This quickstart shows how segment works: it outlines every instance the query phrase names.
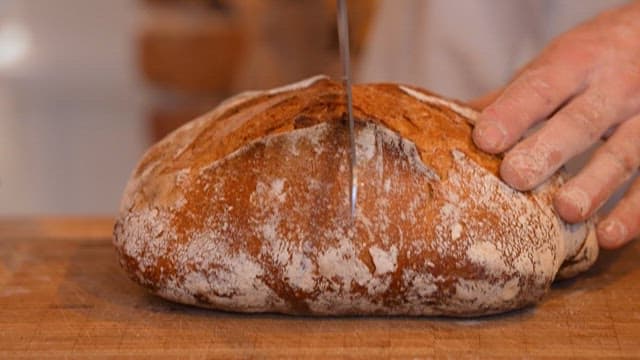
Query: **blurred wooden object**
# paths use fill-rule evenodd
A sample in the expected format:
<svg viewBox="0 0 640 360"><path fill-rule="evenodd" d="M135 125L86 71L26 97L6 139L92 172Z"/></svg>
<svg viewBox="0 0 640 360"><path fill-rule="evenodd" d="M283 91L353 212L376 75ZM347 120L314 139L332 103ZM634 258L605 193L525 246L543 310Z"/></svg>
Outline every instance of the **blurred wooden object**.
<svg viewBox="0 0 640 360"><path fill-rule="evenodd" d="M337 34L335 0L318 1L314 0L239 0L235 2L240 10L242 21L247 32L248 52L234 88L235 91L259 88L268 88L292 82L320 73L336 77L341 75ZM370 22L374 15L377 4L377 0L348 0L353 66L357 67L359 51L364 45Z"/></svg>
<svg viewBox="0 0 640 360"><path fill-rule="evenodd" d="M145 16L140 28L139 47L139 65L142 75L152 89L150 117L151 141L155 142L183 123L212 108L219 101L235 93L251 89L265 89L292 82L321 73L331 76L340 76L339 53L337 38L335 0L144 0ZM357 68L358 55L365 42L371 20L375 12L377 0L348 0L353 64Z"/></svg>
<svg viewBox="0 0 640 360"><path fill-rule="evenodd" d="M144 78L151 88L149 94L150 107L148 114L150 142L156 142L181 125L189 121L213 107L221 100L229 96L246 47L245 34L236 11L225 2L208 0L145 0L143 3L145 16L141 23L138 42L139 68Z"/></svg>
<svg viewBox="0 0 640 360"><path fill-rule="evenodd" d="M237 73L245 45L242 28L237 20L229 10L194 5L189 2L182 6L178 4L166 4L150 6L147 10L147 16L141 30L140 41L140 67L145 77L151 84L176 91L203 93L228 93L233 80L233 75Z"/></svg>
<svg viewBox="0 0 640 360"><path fill-rule="evenodd" d="M348 5L350 32L350 50L353 56L357 59L366 43L371 25L375 16L378 5L378 0L347 0ZM337 25L335 23L337 7L337 0L325 0L325 5L329 11L334 22L332 26L336 29ZM335 45L335 51L339 51L337 43ZM337 33L335 38L337 42Z"/></svg>
<svg viewBox="0 0 640 360"><path fill-rule="evenodd" d="M331 48L333 33L330 25L332 21L331 15L323 2L315 0L245 0L236 2L240 9L243 24L247 32L248 52L243 62L242 70L238 77L233 90L269 88L291 82L320 73L333 74L334 63L338 63L337 53Z"/></svg>

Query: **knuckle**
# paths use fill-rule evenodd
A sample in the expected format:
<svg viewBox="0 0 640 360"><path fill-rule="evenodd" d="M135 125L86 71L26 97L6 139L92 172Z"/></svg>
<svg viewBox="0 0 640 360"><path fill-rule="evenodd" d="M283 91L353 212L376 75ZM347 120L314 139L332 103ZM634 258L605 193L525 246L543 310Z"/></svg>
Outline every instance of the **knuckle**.
<svg viewBox="0 0 640 360"><path fill-rule="evenodd" d="M616 66L617 73L614 79L615 82L620 84L621 90L621 97L627 99L636 100L636 104L638 103L638 99L640 96L640 61L636 60L630 60L628 61L623 61Z"/></svg>
<svg viewBox="0 0 640 360"><path fill-rule="evenodd" d="M624 147L629 154L632 154L636 157L638 165L640 165L640 115L634 118L626 121L621 125L618 128L614 134L615 136L619 131L620 135L616 136Z"/></svg>
<svg viewBox="0 0 640 360"><path fill-rule="evenodd" d="M599 88L590 90L567 105L562 113L572 130L582 134L584 139L592 143L596 141L610 128L619 123L619 119L625 112L621 103L616 96L612 96L600 86Z"/></svg>
<svg viewBox="0 0 640 360"><path fill-rule="evenodd" d="M640 60L630 59L616 59L609 62L616 66L603 67L593 74L590 79L592 83L600 88L606 88L610 97L620 99L621 105L627 104L633 107L634 103L639 104L638 98L640 97Z"/></svg>
<svg viewBox="0 0 640 360"><path fill-rule="evenodd" d="M595 41L590 37L579 34L566 34L552 42L548 52L550 61L555 64L570 69L586 69L592 67L595 62L598 55L602 53L602 46L601 42Z"/></svg>
<svg viewBox="0 0 640 360"><path fill-rule="evenodd" d="M612 144L603 146L602 151L604 156L613 164L620 168L623 174L627 176L634 173L637 169L639 164L638 154L634 154L634 152L626 146L622 145L613 145Z"/></svg>
<svg viewBox="0 0 640 360"><path fill-rule="evenodd" d="M635 180L628 191L628 196L634 197L638 202L638 210L640 213L640 171L637 175Z"/></svg>
<svg viewBox="0 0 640 360"><path fill-rule="evenodd" d="M573 129L583 134L586 139L590 142L593 142L599 139L603 132L602 125L602 116L601 111L594 106L578 106L580 107L575 107L568 111L564 114Z"/></svg>
<svg viewBox="0 0 640 360"><path fill-rule="evenodd" d="M545 77L542 69L528 71L522 75L521 79L522 83L521 84L522 88L526 90L528 96L534 96L546 106L554 105L553 88L550 83Z"/></svg>

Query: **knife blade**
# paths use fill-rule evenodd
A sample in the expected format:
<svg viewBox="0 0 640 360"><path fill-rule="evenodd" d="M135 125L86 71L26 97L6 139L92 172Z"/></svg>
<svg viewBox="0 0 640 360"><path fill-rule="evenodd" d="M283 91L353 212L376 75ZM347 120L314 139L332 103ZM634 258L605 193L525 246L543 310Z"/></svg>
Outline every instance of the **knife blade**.
<svg viewBox="0 0 640 360"><path fill-rule="evenodd" d="M349 198L351 219L354 220L356 214L357 192L356 155L355 134L353 114L352 93L352 83L350 65L349 36L348 17L346 0L337 0L337 22L339 42L340 53L343 75L343 85L345 89L347 109L347 113L349 130L350 183Z"/></svg>

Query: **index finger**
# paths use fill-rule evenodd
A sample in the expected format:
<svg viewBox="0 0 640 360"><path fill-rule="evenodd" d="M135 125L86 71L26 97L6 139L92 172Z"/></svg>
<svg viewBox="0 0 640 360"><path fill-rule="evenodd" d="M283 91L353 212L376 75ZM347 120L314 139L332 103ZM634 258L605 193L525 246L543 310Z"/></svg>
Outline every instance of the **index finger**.
<svg viewBox="0 0 640 360"><path fill-rule="evenodd" d="M549 55L544 55L523 71L503 92L493 103L485 108L481 113L473 133L473 140L479 148L490 153L500 153L509 148L519 140L526 130L536 123L546 118L562 105L566 101L583 88L587 71L587 66L571 66L568 62L573 58L552 50Z"/></svg>

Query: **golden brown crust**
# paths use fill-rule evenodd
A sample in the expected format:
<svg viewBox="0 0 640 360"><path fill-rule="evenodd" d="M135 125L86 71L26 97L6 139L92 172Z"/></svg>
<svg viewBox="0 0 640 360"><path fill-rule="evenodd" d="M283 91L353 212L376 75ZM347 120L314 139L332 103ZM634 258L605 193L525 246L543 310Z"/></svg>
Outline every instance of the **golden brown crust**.
<svg viewBox="0 0 640 360"><path fill-rule="evenodd" d="M470 139L474 111L419 89L391 84L359 85L354 87L354 108L357 125L359 199L355 228L350 227L348 200L347 130L343 118L345 110L342 86L326 78L314 78L290 87L241 95L173 133L148 151L128 183L115 231L114 242L126 271L136 280L167 299L231 311L264 311L303 314L345 314L478 315L504 311L534 303L546 292L565 259L577 260L566 274L581 272L595 260L593 248L584 246L593 227L589 224L568 228L551 209L549 194L562 182L558 177L534 192L525 194L510 189L495 176L501 159L480 152Z"/></svg>

